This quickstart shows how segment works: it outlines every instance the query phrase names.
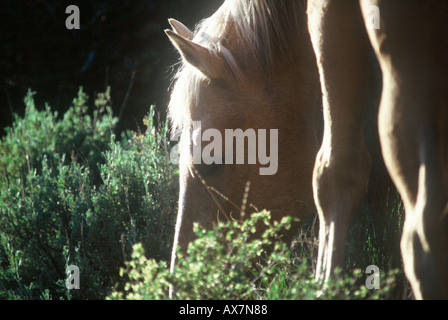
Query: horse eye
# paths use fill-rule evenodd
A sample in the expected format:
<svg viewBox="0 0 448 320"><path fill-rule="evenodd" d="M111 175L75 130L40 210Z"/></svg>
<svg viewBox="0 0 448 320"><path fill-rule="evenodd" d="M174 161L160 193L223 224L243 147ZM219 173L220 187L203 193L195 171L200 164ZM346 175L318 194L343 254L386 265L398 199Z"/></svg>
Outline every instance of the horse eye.
<svg viewBox="0 0 448 320"><path fill-rule="evenodd" d="M200 163L202 164L196 164L195 167L198 171L200 175L204 177L212 175L216 173L222 168L222 164L218 164L214 163L210 164Z"/></svg>
<svg viewBox="0 0 448 320"><path fill-rule="evenodd" d="M215 87L223 90L228 89L228 86L225 80L220 78L213 78L212 80L211 78L210 84Z"/></svg>

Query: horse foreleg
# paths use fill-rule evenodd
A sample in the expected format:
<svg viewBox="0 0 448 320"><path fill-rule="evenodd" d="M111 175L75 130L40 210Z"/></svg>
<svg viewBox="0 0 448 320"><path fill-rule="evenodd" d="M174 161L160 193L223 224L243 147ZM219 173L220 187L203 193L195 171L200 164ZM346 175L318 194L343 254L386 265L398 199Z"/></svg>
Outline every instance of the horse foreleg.
<svg viewBox="0 0 448 320"><path fill-rule="evenodd" d="M327 280L333 273L335 268L343 266L345 240L350 221L365 192L370 170L370 157L366 149L363 138L362 121L368 86L370 56L368 39L362 20L359 4L353 1L325 0L313 0L308 3L309 27L319 69L322 87L324 115L324 133L322 145L316 159L313 180L314 195L320 223L319 238L319 249L316 274L318 279Z"/></svg>
<svg viewBox="0 0 448 320"><path fill-rule="evenodd" d="M446 106L437 107L431 104L431 98L424 93L423 84L415 86L407 82L401 82L402 89L395 90L391 88L398 88L398 83L394 83L390 74L385 74L385 84L379 117L379 127L381 144L386 165L395 184L403 199L406 215L402 236L401 247L405 271L417 299L430 298L441 298L448 299L448 252L446 246L448 242L448 197L445 172L446 158L447 129L448 121L446 112L438 112ZM440 121L444 123L443 127L439 126Z"/></svg>
<svg viewBox="0 0 448 320"><path fill-rule="evenodd" d="M401 246L405 272L413 289L416 298L441 298L448 299L448 241L448 116L448 83L446 55L448 51L448 41L443 32L448 26L448 3L438 1L425 1L425 6L420 6L420 1L375 1L381 12L382 20L381 28L377 30L369 29L370 38L379 60L383 74L383 89L379 117L379 132L384 160L390 174L403 200L406 216L402 235ZM362 9L366 12L372 1L362 1Z"/></svg>

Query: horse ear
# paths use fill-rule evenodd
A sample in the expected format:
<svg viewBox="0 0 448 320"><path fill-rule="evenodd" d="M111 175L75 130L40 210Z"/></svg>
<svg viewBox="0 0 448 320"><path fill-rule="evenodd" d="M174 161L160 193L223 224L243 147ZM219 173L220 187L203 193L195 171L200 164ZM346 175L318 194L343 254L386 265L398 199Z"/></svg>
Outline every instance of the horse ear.
<svg viewBox="0 0 448 320"><path fill-rule="evenodd" d="M225 77L226 64L225 60L221 56L214 54L204 47L170 30L165 30L165 32L173 44L177 48L183 59L196 68L209 78L216 79Z"/></svg>
<svg viewBox="0 0 448 320"><path fill-rule="evenodd" d="M188 40L193 40L194 36L194 33L183 24L180 22L174 19L168 19L168 21L171 26L172 27L174 32Z"/></svg>

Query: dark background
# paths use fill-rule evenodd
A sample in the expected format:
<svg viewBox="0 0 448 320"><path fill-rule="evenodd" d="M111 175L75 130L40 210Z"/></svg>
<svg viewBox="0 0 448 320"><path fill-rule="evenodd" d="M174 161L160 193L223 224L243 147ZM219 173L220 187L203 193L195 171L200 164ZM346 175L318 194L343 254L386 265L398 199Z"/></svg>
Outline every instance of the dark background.
<svg viewBox="0 0 448 320"><path fill-rule="evenodd" d="M147 113L151 104L155 104L159 112L164 116L169 97L169 88L179 57L162 30L170 28L167 18L176 18L192 28L202 19L211 15L221 4L224 0L74 0L70 1L52 0L1 0L0 9L0 137L5 134L4 127L12 125L13 112L23 116L24 108L23 99L29 88L38 93L35 97L36 105L40 110L47 103L61 115L68 110L81 85L89 96L91 105L97 93L105 91L106 86L111 86L112 106L117 117L122 113L117 129L117 133L127 129L135 130L143 126L142 119ZM80 30L68 30L64 24L69 14L64 13L68 5L76 5L80 9Z"/></svg>

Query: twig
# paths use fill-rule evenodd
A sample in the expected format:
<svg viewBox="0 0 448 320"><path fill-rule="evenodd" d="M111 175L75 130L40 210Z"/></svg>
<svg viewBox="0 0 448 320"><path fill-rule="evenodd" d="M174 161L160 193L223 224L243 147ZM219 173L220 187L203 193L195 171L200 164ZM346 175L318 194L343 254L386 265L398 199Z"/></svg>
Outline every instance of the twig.
<svg viewBox="0 0 448 320"><path fill-rule="evenodd" d="M130 93L132 89L135 78L136 72L137 71L133 70L131 76L131 77L128 88L123 101L118 118L118 122L120 122L126 105L130 95Z"/></svg>
<svg viewBox="0 0 448 320"><path fill-rule="evenodd" d="M10 111L12 121L14 121L14 115L12 103L9 93L6 87L4 87L5 94L8 102L8 106Z"/></svg>

